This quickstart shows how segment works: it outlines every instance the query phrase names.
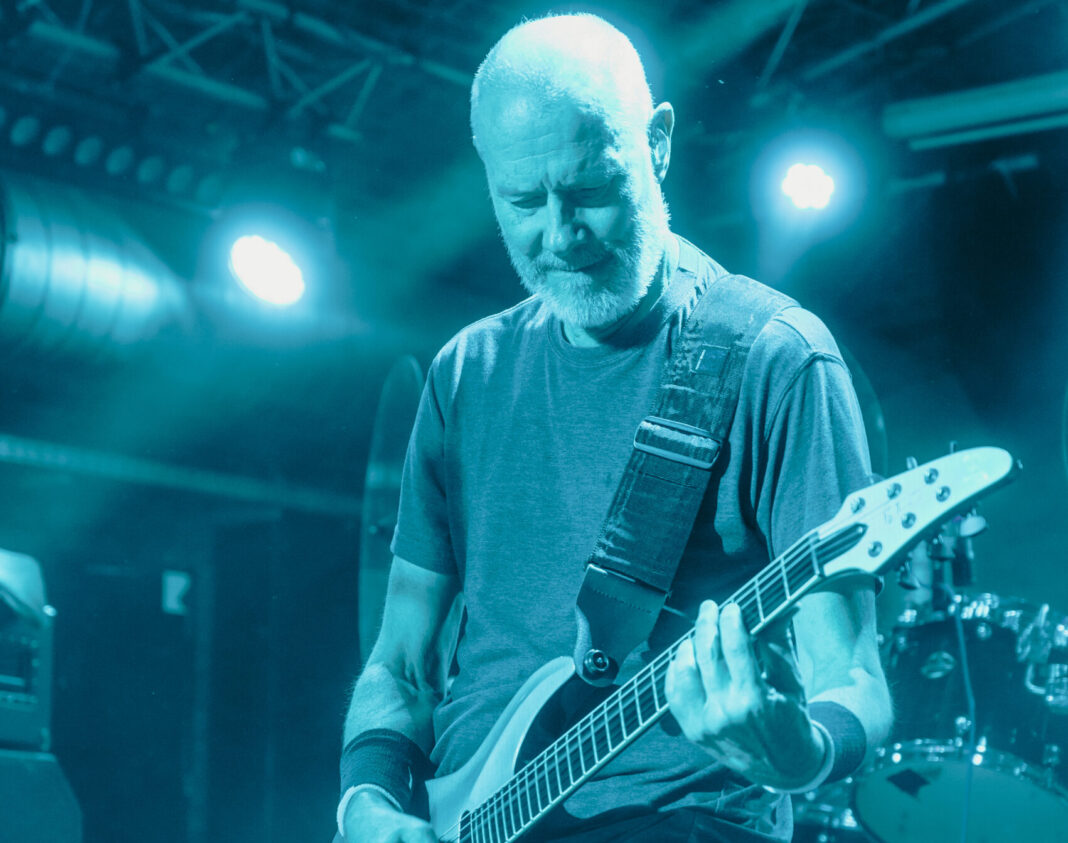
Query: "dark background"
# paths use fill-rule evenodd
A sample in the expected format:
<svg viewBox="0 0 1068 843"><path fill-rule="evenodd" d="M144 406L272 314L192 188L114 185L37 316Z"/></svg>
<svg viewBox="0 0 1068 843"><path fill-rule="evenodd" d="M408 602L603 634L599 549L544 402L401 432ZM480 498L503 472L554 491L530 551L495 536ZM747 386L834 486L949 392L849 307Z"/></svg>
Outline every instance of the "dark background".
<svg viewBox="0 0 1068 843"><path fill-rule="evenodd" d="M1068 609L1065 557L1065 388L1068 381L1068 136L1062 127L922 150L884 130L885 109L892 103L1055 73L1068 68L1068 3L910 0L674 0L557 7L537 3L393 0L374 3L115 0L45 2L0 4L0 196L4 196L0 330L0 546L38 558L57 614L53 745L85 812L85 841L280 841L328 839L336 800L336 757L347 688L359 667L357 571L365 477L375 404L391 362L409 352L423 364L461 326L523 297L497 238L479 163L467 139L467 85L482 55L521 16L566 9L595 10L625 29L645 55L655 97L676 105L677 126L666 192L676 229L730 268L780 287L823 317L850 354L865 401L876 468L886 475L946 452L951 442L1005 446L1025 463L1020 479L981 506L991 529L976 541L976 590ZM76 320L47 302L92 300L42 281L25 296L25 255L56 262L94 231L124 246L120 264L145 250L152 282L172 297L123 331L105 318ZM306 266L309 295L291 311L258 305L227 274L225 248L248 225L276 233ZM792 141L812 138L837 166L837 211L784 218L768 172ZM45 239L31 237L34 218L56 219L64 207L71 222ZM164 583L189 582L183 605L164 608ZM883 628L893 621L900 595L892 586L883 600ZM1063 82L1059 104L1051 97L1047 117L1066 111Z"/></svg>

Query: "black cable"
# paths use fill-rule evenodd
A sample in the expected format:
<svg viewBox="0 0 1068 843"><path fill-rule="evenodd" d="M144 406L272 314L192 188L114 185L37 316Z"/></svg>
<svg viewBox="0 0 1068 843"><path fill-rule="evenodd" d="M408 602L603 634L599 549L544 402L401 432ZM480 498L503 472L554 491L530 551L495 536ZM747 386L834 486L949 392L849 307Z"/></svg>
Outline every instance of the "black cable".
<svg viewBox="0 0 1068 843"><path fill-rule="evenodd" d="M968 659L962 619L963 605L957 602L957 596L952 587L944 582L938 586L945 591L953 617L957 640L963 690L965 698L966 714L968 721L968 745L966 759L965 783L962 810L960 843L967 843L967 833L975 765L974 760L977 753L976 722L976 706Z"/></svg>

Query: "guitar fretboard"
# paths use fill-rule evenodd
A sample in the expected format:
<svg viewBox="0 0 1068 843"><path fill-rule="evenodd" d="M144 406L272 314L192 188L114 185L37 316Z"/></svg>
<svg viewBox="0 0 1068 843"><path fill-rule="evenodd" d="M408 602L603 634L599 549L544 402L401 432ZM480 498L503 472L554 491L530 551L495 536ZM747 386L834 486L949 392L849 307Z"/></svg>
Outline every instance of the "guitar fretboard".
<svg viewBox="0 0 1068 843"><path fill-rule="evenodd" d="M692 629L587 714L513 776L510 781L477 808L461 816L458 843L511 843L649 728L668 710L663 687L668 667L679 647L692 640ZM815 531L804 536L724 602L738 604L745 627L754 635L781 616L822 577L822 565L853 548L865 533L864 525L852 525L821 540Z"/></svg>

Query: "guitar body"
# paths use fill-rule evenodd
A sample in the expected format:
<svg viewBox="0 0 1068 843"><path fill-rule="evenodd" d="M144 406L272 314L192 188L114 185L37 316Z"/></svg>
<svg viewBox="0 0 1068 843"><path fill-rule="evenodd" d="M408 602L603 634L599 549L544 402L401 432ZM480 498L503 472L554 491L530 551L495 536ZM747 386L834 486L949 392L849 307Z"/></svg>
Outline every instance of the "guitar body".
<svg viewBox="0 0 1068 843"><path fill-rule="evenodd" d="M521 757L521 751L533 724L551 699L576 674L571 656L561 656L546 663L521 686L471 759L462 767L449 775L428 781L426 785L429 799L430 822L441 841L457 840L461 815L485 801L511 778Z"/></svg>

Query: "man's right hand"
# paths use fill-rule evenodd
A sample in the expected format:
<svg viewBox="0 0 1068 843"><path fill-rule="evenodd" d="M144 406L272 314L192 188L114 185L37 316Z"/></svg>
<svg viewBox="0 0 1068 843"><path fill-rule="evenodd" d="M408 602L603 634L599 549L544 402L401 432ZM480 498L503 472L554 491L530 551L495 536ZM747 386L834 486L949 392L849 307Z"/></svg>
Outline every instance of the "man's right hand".
<svg viewBox="0 0 1068 843"><path fill-rule="evenodd" d="M402 813L382 794L372 790L361 790L352 797L346 809L344 820L345 843L438 843L438 839L430 825L419 818Z"/></svg>

